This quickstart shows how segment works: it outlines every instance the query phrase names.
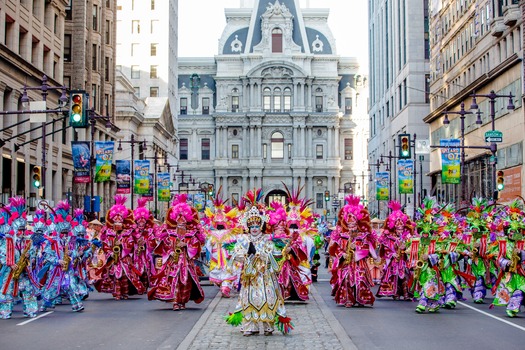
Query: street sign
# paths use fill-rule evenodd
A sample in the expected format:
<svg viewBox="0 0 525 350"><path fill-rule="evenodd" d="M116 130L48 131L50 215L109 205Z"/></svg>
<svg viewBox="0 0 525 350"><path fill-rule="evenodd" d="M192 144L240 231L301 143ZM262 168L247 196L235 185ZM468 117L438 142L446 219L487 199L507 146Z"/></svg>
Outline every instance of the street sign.
<svg viewBox="0 0 525 350"><path fill-rule="evenodd" d="M485 132L485 142L502 142L503 138L503 135L501 131L495 130L492 130Z"/></svg>
<svg viewBox="0 0 525 350"><path fill-rule="evenodd" d="M422 139L420 140L416 140L416 144L415 153L418 154L429 154L430 152L430 143L429 139Z"/></svg>

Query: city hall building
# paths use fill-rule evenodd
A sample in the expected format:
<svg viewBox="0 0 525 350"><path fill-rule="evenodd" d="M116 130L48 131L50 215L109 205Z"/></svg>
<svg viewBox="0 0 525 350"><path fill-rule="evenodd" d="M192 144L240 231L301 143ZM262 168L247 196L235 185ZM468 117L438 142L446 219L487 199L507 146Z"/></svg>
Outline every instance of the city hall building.
<svg viewBox="0 0 525 350"><path fill-rule="evenodd" d="M367 113L367 76L360 73L358 61L354 58L343 58L337 55L336 42L327 23L329 9L300 8L298 0L242 2L240 8L225 9L227 25L219 39L217 56L207 58L178 58L178 166L177 179L178 191L205 189L212 185L216 192L220 187L224 198L234 204L249 190L262 187L267 204L273 200L283 200L286 195L284 183L291 191L304 184L303 195L314 200L313 209L320 214L328 213L332 219L343 195L353 193L365 199L365 187L368 182L367 144L369 123Z"/></svg>

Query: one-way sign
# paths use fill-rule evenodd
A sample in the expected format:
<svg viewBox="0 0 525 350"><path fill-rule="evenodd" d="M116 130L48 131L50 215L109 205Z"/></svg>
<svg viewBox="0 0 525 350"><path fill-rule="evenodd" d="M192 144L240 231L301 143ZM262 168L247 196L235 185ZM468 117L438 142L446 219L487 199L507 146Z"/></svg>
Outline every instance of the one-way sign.
<svg viewBox="0 0 525 350"><path fill-rule="evenodd" d="M502 141L502 132L497 130L490 130L485 133L485 142L492 143L501 143Z"/></svg>

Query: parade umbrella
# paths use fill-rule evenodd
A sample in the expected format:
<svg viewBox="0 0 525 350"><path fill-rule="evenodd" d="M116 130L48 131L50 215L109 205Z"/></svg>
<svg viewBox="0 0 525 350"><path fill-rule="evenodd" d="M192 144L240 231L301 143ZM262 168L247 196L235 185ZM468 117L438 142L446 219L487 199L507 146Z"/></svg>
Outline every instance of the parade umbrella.
<svg viewBox="0 0 525 350"><path fill-rule="evenodd" d="M95 219L91 221L90 220L89 225L98 225L103 226L103 225L99 220Z"/></svg>

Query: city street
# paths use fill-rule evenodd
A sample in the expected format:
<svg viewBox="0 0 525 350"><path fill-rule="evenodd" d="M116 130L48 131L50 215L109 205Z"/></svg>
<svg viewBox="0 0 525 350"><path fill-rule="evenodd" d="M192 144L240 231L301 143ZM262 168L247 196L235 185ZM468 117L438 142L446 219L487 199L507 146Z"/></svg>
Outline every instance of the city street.
<svg viewBox="0 0 525 350"><path fill-rule="evenodd" d="M331 297L327 271L321 267L320 281L314 284L311 300L307 303L287 303L287 310L295 324L295 330L287 338L277 333L272 337L243 337L239 329L227 325L222 318L235 307L236 299L225 299L218 297L216 287L204 285L206 300L201 304L189 303L186 312L173 312L168 304L149 300L144 296L136 296L126 301L115 301L108 295L93 293L85 303L86 309L83 313L73 313L68 305L57 306L52 313L39 314L40 318L28 320L22 317L21 306L16 306L13 319L0 322L0 337L2 341L2 350L35 348L42 349L160 349L277 349L436 349L452 348L467 349L522 349L525 335L525 318L522 313L514 319L506 318L504 308L489 309L489 304L475 305L469 300L459 303L455 310L441 310L436 314L415 314L415 302L394 301L390 299L377 299L373 308L347 308L336 306Z"/></svg>

